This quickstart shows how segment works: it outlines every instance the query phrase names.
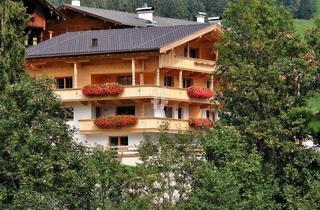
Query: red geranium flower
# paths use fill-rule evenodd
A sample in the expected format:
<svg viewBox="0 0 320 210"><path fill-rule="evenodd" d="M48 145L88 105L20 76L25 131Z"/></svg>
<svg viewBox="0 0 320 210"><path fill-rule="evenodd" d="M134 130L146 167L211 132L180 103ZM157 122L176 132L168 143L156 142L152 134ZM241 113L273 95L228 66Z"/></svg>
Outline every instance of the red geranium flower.
<svg viewBox="0 0 320 210"><path fill-rule="evenodd" d="M201 87L196 87L192 86L187 89L187 93L190 98L205 99L206 99L210 98L214 96L214 92L210 89Z"/></svg>
<svg viewBox="0 0 320 210"><path fill-rule="evenodd" d="M105 83L107 84L97 85L89 85L84 87L82 91L84 96L118 96L122 94L124 89L122 86L116 83Z"/></svg>
<svg viewBox="0 0 320 210"><path fill-rule="evenodd" d="M208 129L212 127L213 127L214 123L214 122L208 119L190 119L189 121L189 125L191 128L198 129Z"/></svg>
<svg viewBox="0 0 320 210"><path fill-rule="evenodd" d="M129 127L133 126L137 124L138 120L135 116L129 115L118 115L120 116L116 116L102 117L95 120L94 123L98 128L109 129L113 129L111 128L117 129L125 127Z"/></svg>

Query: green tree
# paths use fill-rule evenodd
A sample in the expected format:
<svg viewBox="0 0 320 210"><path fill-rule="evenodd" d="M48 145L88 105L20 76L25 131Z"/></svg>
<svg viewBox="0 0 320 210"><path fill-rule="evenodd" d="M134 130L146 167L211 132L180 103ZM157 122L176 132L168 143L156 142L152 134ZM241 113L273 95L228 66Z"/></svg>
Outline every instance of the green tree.
<svg viewBox="0 0 320 210"><path fill-rule="evenodd" d="M27 22L26 17L25 9L20 1L2 0L0 4L0 18L2 19L1 23L0 32L1 47L0 54L0 82L1 80L0 88L6 81L12 83L18 80L24 74L24 70L22 64L24 58L25 52L25 44L26 34L25 30Z"/></svg>
<svg viewBox="0 0 320 210"><path fill-rule="evenodd" d="M185 201L192 190L191 187L195 181L193 174L199 165L199 156L200 158L199 144L194 135L181 134L176 136L171 136L164 131L157 137L153 138L147 137L140 148L141 163L137 165L136 172L136 180L133 180L132 187L134 189L133 198L141 198L153 205L153 208L160 209L174 208L176 204Z"/></svg>
<svg viewBox="0 0 320 210"><path fill-rule="evenodd" d="M235 127L258 151L263 157L263 170L266 176L272 174L279 184L279 190L274 199L285 208L292 209L298 208L298 200L303 199L304 195L310 192L312 186L311 182L319 182L318 172L319 164L318 156L311 150L306 149L301 145L304 141L317 138L308 126L308 122L303 114L298 114L297 110L307 106L308 99L319 90L318 70L310 56L312 52L304 40L294 34L291 14L282 6L277 6L274 1L262 0L233 0L228 6L224 15L224 26L228 28L222 41L219 46L219 70L221 81L225 86L218 100L223 104L222 122ZM294 178L287 175L289 169L293 171L303 170L307 174ZM292 195L296 195L294 200L292 203ZM292 164L298 160L300 164Z"/></svg>
<svg viewBox="0 0 320 210"><path fill-rule="evenodd" d="M256 150L251 148L247 141L234 128L228 127L216 126L213 130L206 134L203 138L206 160L202 162L201 167L195 172L196 180L193 191L186 205L187 209L275 209L277 205L273 200L274 195L277 191L272 175L268 177L264 176L262 168L262 157L258 154Z"/></svg>

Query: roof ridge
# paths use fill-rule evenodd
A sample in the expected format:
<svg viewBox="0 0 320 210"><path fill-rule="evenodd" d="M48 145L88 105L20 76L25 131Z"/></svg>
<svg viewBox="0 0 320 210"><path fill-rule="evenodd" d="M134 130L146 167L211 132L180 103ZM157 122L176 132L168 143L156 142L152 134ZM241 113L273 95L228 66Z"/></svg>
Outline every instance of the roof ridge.
<svg viewBox="0 0 320 210"><path fill-rule="evenodd" d="M136 13L124 11L109 9L105 8L101 8L84 6L76 6L68 4L62 4L62 5L58 7L58 9L62 8L64 6L69 8L69 9L81 11L94 15L98 16L101 18L107 18L100 14L96 14L91 10L96 10L102 13L107 12L112 12L124 15L128 15L133 17L142 22L146 23L148 21L143 19L138 18L138 14ZM154 17L155 19L170 20L180 21L187 24L187 23L191 24L196 22L191 20L181 19L169 17L166 17L154 15ZM108 18L110 21L112 21L112 19ZM113 21L117 22L119 21L115 20Z"/></svg>

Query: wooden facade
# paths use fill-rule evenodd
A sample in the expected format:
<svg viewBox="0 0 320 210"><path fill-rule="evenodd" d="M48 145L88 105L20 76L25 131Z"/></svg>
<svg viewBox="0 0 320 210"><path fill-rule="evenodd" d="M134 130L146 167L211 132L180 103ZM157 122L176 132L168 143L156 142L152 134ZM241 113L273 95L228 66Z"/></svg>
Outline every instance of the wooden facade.
<svg viewBox="0 0 320 210"><path fill-rule="evenodd" d="M110 21L102 20L98 18L90 16L87 15L79 12L72 11L67 9L62 6L60 10L66 18L64 21L52 21L48 22L47 27L47 29L44 35L44 40L46 40L57 36L67 32L85 31L94 30L99 30L112 29L123 28L127 26L118 25Z"/></svg>
<svg viewBox="0 0 320 210"><path fill-rule="evenodd" d="M47 30L47 25L49 22L63 20L64 18L65 17L52 6L47 2L44 0L23 0L24 4L26 8L26 12L29 17L29 20L26 31L28 34L28 41L27 45L30 46L34 45L44 40L44 36Z"/></svg>
<svg viewBox="0 0 320 210"><path fill-rule="evenodd" d="M213 25L167 45L158 50L143 52L129 52L109 54L89 55L79 55L26 59L25 69L32 77L39 78L46 76L53 78L56 82L54 89L55 94L59 97L66 107L73 108L74 114L71 125L75 126L79 131L79 137L82 141L118 149L123 157L138 155L135 150L145 134L156 135L160 130L160 125L167 124L168 133L176 134L190 129L189 119L208 119L212 121L217 121L217 115L213 109L217 106L213 102L214 97L201 99L190 97L187 91L189 87L206 88L214 91L219 85L215 79L216 65L218 53L212 50L215 43L219 38L220 28ZM134 115L137 119L137 124L133 126L115 129L101 129L94 124L95 120L102 116L108 116L123 115L117 112L122 109L128 109L128 115ZM119 83L119 78L130 78L130 82L122 85L124 89L123 93L117 96L102 96L92 97L84 95L83 90L87 85L98 85L106 83Z"/></svg>

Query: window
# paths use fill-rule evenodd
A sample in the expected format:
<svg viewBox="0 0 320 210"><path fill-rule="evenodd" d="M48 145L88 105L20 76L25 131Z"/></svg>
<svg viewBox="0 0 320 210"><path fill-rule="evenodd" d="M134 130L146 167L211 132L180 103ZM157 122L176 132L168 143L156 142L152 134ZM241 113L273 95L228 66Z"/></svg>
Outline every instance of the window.
<svg viewBox="0 0 320 210"><path fill-rule="evenodd" d="M65 109L65 119L68 121L73 121L74 119L74 111L72 107L67 107L63 108Z"/></svg>
<svg viewBox="0 0 320 210"><path fill-rule="evenodd" d="M166 118L173 118L173 111L172 107L169 107L165 106L164 109L165 114Z"/></svg>
<svg viewBox="0 0 320 210"><path fill-rule="evenodd" d="M183 109L182 108L178 108L178 119L182 119L183 117Z"/></svg>
<svg viewBox="0 0 320 210"><path fill-rule="evenodd" d="M208 79L206 82L207 88L211 88L211 81Z"/></svg>
<svg viewBox="0 0 320 210"><path fill-rule="evenodd" d="M128 142L128 136L124 136L120 137L110 137L109 142L110 147L116 147L116 149L120 149L117 147L125 147L129 145Z"/></svg>
<svg viewBox="0 0 320 210"><path fill-rule="evenodd" d="M73 81L72 77L65 77L63 78L56 78L56 88L59 89L65 89L72 88L73 86Z"/></svg>
<svg viewBox="0 0 320 210"><path fill-rule="evenodd" d="M102 116L102 108L100 107L96 107L96 118L98 118Z"/></svg>
<svg viewBox="0 0 320 210"><path fill-rule="evenodd" d="M173 77L171 76L165 76L164 79L164 86L171 87L173 86Z"/></svg>
<svg viewBox="0 0 320 210"><path fill-rule="evenodd" d="M192 79L186 78L184 78L183 81L183 88L187 88L191 86L192 86L193 82Z"/></svg>
<svg viewBox="0 0 320 210"><path fill-rule="evenodd" d="M125 106L123 107L117 107L117 115L135 115L135 106Z"/></svg>
<svg viewBox="0 0 320 210"><path fill-rule="evenodd" d="M190 48L189 56L192 58L199 58L199 49L197 48Z"/></svg>
<svg viewBox="0 0 320 210"><path fill-rule="evenodd" d="M122 85L132 85L132 76L121 76L117 77L117 82Z"/></svg>
<svg viewBox="0 0 320 210"><path fill-rule="evenodd" d="M210 110L206 110L206 118L209 119L210 119Z"/></svg>

